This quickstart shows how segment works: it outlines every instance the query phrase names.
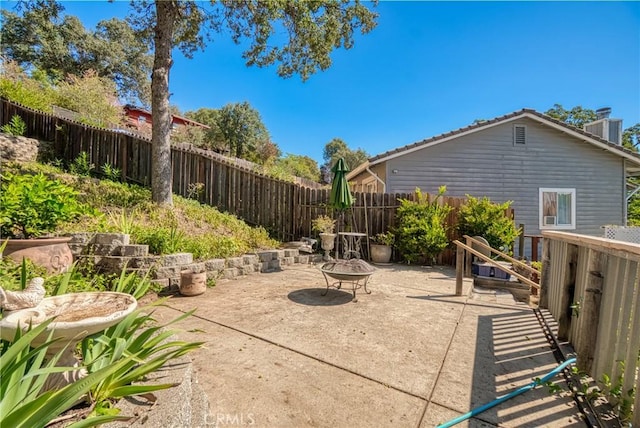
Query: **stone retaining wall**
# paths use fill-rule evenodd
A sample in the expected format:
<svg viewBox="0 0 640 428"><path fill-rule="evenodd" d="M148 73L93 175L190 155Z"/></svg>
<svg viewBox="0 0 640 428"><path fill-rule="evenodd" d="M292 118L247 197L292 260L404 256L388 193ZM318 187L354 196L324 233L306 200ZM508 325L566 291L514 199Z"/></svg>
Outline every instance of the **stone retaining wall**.
<svg viewBox="0 0 640 428"><path fill-rule="evenodd" d="M51 158L53 148L53 144L49 142L45 142L35 139L18 136L14 136L0 132L0 159L3 161L30 162L38 160L43 160Z"/></svg>
<svg viewBox="0 0 640 428"><path fill-rule="evenodd" d="M222 278L233 279L252 274L279 271L295 264L317 263L322 261L322 254L300 254L298 249L273 249L226 259L211 259L194 263L192 253L180 253L158 256L149 254L147 245L138 245L130 244L130 235L117 233L77 233L68 235L73 239L69 244L76 260L91 260L98 270L105 273L119 273L124 269L145 275L149 272L153 283L161 284L166 291L176 291L179 285L181 272L187 270L193 272L207 272L207 278L212 279Z"/></svg>

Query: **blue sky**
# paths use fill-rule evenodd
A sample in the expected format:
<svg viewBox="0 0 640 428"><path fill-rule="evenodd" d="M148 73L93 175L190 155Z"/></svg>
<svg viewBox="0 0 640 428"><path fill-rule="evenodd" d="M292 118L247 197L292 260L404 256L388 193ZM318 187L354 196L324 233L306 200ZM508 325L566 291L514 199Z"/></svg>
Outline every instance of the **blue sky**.
<svg viewBox="0 0 640 428"><path fill-rule="evenodd" d="M640 122L640 2L423 2L381 1L376 8L379 14L378 25L370 34L357 37L354 49L333 52L333 65L328 71L313 75L305 84L298 77L280 79L273 68L247 68L241 57L242 47L233 45L227 36L220 35L190 61L177 52L170 79L171 102L184 111L202 108L219 108L228 103L247 101L259 112L272 137L284 153L308 155L321 163L323 147L334 137L342 138L352 149L361 148L373 155L471 124L475 119L490 119L525 107L544 112L558 102L567 108L578 105L594 109L606 106L612 107L612 117L622 118L624 128ZM90 2L63 2L67 13L80 17L87 27L93 29L97 21L114 16L124 17L129 3Z"/></svg>

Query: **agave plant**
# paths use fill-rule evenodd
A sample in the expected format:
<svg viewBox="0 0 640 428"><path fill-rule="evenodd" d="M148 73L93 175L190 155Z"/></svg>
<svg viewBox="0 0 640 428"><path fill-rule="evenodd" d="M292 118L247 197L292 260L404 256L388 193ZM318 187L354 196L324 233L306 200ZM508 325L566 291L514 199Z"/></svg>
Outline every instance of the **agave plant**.
<svg viewBox="0 0 640 428"><path fill-rule="evenodd" d="M135 383L171 360L179 357L201 346L201 342L170 341L176 331L166 330L167 327L191 315L193 311L186 313L163 325L156 325L149 311L165 301L161 299L150 306L133 312L118 324L102 332L84 339L80 348L89 375L55 391L43 391L43 387L48 376L53 373L74 370L78 367L60 367L56 366L64 349L49 359L46 355L51 341L35 348L30 347L32 340L44 331L53 320L48 320L22 333L19 328L13 341L0 341L0 365L2 372L0 379L0 414L2 418L2 425L20 428L44 427L83 397L90 399L90 408L94 410L83 420L69 426L75 428L89 427L112 421L130 419L126 416L118 416L118 409L106 410L113 400L127 396L145 394L174 386L174 384L139 385ZM123 271L113 287L114 291L125 292L141 298L148 290L151 283L147 277L141 279ZM53 294L65 294L74 274L70 272L58 278ZM27 275L27 267L23 261L20 282L25 283Z"/></svg>
<svg viewBox="0 0 640 428"><path fill-rule="evenodd" d="M91 386L126 364L126 359L57 390L42 391L48 376L53 373L74 370L74 367L57 367L56 365L64 350L64 348L50 358L46 358L47 351L52 341L48 341L36 348L30 348L32 340L44 331L53 320L48 320L23 333L19 328L13 341L2 341L0 352L0 365L2 369L0 380L0 412L3 426L22 428L43 427L75 403L90 390ZM104 422L129 419L119 416L110 417L83 421L83 426L95 426Z"/></svg>
<svg viewBox="0 0 640 428"><path fill-rule="evenodd" d="M151 313L147 314L144 307L133 312L118 324L109 328L101 334L87 337L82 341L81 348L84 362L90 372L99 371L110 366L128 356L135 355L135 359L130 360L91 388L91 398L97 403L102 403L111 399L143 394L176 386L173 384L137 385L133 384L149 374L159 369L169 361L177 358L201 346L203 342L186 342L169 340L177 332L165 329L170 325L176 323L191 315L193 311L188 312L163 325L151 325L154 321ZM164 299L152 304L157 305L164 303Z"/></svg>

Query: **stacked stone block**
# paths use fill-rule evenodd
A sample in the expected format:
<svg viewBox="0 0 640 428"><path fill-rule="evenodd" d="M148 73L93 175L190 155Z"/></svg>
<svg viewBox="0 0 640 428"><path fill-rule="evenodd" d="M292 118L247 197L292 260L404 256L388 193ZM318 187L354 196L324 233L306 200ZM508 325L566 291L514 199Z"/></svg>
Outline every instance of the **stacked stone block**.
<svg viewBox="0 0 640 428"><path fill-rule="evenodd" d="M271 250L224 259L212 259L194 263L191 253L178 253L161 256L149 255L147 245L131 245L129 235L117 233L77 233L71 235L70 247L76 259L90 260L99 271L107 273L119 273L124 269L145 276L149 271L152 282L162 285L166 291L174 291L178 289L181 271L188 270L195 273L207 271L207 277L215 279L219 278L232 279L252 274L278 271L295 264L317 263L322 261L322 254L301 255L297 249Z"/></svg>

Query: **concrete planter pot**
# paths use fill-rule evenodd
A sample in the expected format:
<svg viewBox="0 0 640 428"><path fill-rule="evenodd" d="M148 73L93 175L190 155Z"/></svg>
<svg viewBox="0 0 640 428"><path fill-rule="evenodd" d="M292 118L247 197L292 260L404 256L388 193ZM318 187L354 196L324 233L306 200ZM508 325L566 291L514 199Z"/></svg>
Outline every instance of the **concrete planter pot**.
<svg viewBox="0 0 640 428"><path fill-rule="evenodd" d="M377 244L370 244L371 257L371 261L376 264L390 264L391 257L392 253L392 247L387 245Z"/></svg>
<svg viewBox="0 0 640 428"><path fill-rule="evenodd" d="M25 258L31 260L34 264L45 267L49 273L59 273L67 270L73 262L73 255L68 244L71 239L70 237L57 237L55 238L17 239L9 239L4 250L3 255L12 259L19 263Z"/></svg>
<svg viewBox="0 0 640 428"><path fill-rule="evenodd" d="M321 239L321 248L326 251L324 257L327 261L330 257L330 251L334 249L335 245L335 239L337 235L333 233L320 233L319 235Z"/></svg>
<svg viewBox="0 0 640 428"><path fill-rule="evenodd" d="M207 277L206 272L195 273L189 270L185 270L181 272L181 279L179 289L180 294L186 296L196 296L202 294L206 291L206 285Z"/></svg>

